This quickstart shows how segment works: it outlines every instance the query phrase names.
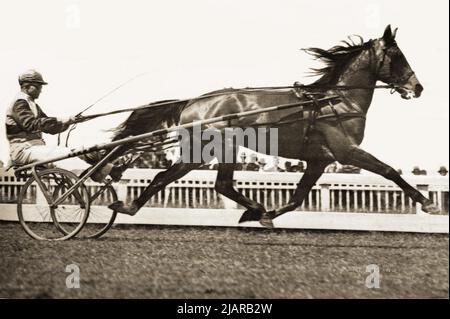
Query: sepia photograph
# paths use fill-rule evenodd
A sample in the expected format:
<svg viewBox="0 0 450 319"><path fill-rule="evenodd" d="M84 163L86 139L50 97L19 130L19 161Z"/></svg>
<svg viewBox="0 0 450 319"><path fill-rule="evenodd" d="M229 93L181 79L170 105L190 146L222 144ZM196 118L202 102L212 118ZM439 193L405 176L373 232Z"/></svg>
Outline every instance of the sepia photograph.
<svg viewBox="0 0 450 319"><path fill-rule="evenodd" d="M165 1L47 0L0 0L0 111L0 299L124 299L171 300L166 313L209 317L254 315L269 316L281 311L277 302L310 299L449 299L449 1L373 0L312 1L300 0L169 0Z"/></svg>

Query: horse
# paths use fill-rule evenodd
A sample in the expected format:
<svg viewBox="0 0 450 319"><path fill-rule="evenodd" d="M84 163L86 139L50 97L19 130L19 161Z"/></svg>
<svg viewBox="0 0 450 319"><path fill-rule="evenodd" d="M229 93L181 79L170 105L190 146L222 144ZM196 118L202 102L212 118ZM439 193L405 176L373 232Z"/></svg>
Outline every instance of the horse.
<svg viewBox="0 0 450 319"><path fill-rule="evenodd" d="M397 28L393 32L389 24L385 29L382 37L364 42L361 36L358 44L351 39L329 49L309 48L304 50L324 63L324 67L312 71L321 78L302 89L271 89L249 90L225 89L216 94L207 94L205 98L181 102L173 101L173 105L137 110L117 130L115 138L120 138L176 124L180 125L226 115L298 102L306 99L316 101L315 95L324 96L335 95L339 97L338 101L302 112L296 112L292 109L285 109L275 112L261 113L242 118L238 117L224 122L209 124L208 128L224 131L227 127L274 127L278 129L278 156L306 161L307 167L288 203L272 211L267 211L262 204L243 195L233 187L233 175L237 162L237 155L231 163L219 161L215 190L246 208L239 222L250 221L258 221L264 226L273 228L273 219L299 207L329 164L336 161L344 165L352 165L380 175L397 184L413 201L421 204L423 212L436 213L440 210L433 202L404 180L396 170L364 150L359 146L363 140L367 113L371 104L377 80L393 86L392 93L396 92L404 99L419 98L424 89L395 40ZM127 206L121 200L113 203L108 207L120 213L133 215L153 196L170 183L180 178L192 170L199 168L204 162L197 163L178 161L166 170L158 173L137 199Z"/></svg>

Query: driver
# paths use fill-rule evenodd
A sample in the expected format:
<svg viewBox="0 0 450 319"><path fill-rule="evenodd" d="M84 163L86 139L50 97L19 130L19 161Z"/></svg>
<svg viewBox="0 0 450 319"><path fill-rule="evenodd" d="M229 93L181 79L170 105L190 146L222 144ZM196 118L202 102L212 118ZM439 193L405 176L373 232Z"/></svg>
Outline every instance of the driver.
<svg viewBox="0 0 450 319"><path fill-rule="evenodd" d="M54 157L66 155L70 153L70 149L66 147L46 145L42 137L42 133L57 134L65 131L72 124L76 122L75 116L59 118L47 116L35 101L40 95L43 85L47 85L40 73L34 70L29 70L19 75L19 79L20 91L7 109L6 116L6 133L10 148L10 158L13 165L24 165L48 159ZM94 181L101 182L108 174L115 180L120 179L121 171L112 164L108 163L94 173L91 177ZM90 165L94 165L98 160L88 155L79 157Z"/></svg>

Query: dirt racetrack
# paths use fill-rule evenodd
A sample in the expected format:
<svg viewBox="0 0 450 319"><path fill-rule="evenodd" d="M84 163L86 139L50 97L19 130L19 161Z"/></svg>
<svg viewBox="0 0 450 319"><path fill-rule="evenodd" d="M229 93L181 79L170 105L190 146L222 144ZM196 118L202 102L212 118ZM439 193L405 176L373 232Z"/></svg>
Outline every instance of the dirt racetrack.
<svg viewBox="0 0 450 319"><path fill-rule="evenodd" d="M254 298L441 298L448 298L449 286L449 235L398 233L290 230L274 230L243 228L189 227L161 226L115 226L103 238L96 240L71 240L63 242L39 242L28 237L17 223L0 222L0 297L5 298ZM68 264L78 264L80 272L80 288L66 288L66 277L71 275L65 271ZM366 288L366 278L371 274L365 270L369 264L376 264L380 270L380 288Z"/></svg>

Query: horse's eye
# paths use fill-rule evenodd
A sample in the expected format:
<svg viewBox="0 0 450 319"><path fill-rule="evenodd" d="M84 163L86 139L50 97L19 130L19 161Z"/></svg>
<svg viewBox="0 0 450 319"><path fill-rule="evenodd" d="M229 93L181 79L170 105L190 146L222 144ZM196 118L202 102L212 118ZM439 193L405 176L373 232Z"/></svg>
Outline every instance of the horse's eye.
<svg viewBox="0 0 450 319"><path fill-rule="evenodd" d="M400 51L397 46L392 46L394 47L390 47L388 51L389 51L389 55L394 58L394 57L398 57L402 55Z"/></svg>

